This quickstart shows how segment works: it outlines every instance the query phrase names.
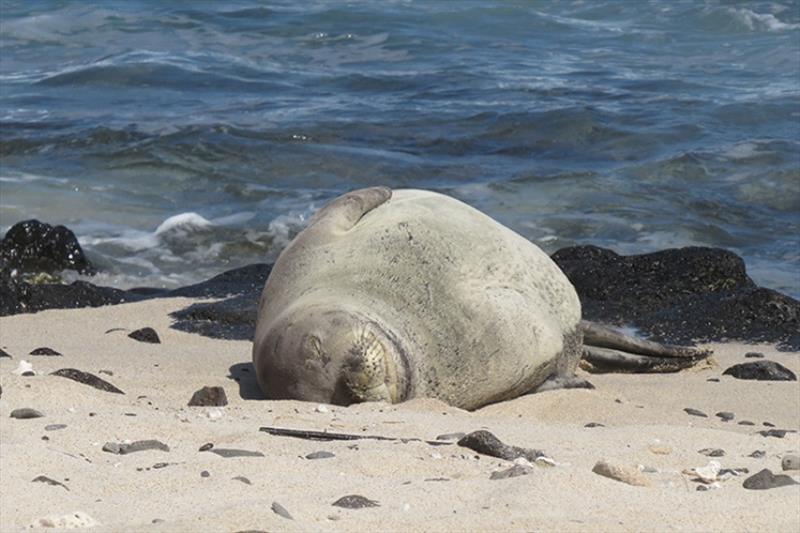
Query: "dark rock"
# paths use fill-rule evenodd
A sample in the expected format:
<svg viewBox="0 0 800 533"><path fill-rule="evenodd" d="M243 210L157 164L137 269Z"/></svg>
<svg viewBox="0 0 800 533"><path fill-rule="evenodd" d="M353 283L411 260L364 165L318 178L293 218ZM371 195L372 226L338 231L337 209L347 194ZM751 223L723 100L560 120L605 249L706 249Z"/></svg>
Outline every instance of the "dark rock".
<svg viewBox="0 0 800 533"><path fill-rule="evenodd" d="M188 406L224 406L228 404L226 394L223 388L219 386L204 386L204 387L196 391L193 395L188 404Z"/></svg>
<svg viewBox="0 0 800 533"><path fill-rule="evenodd" d="M692 408L684 408L684 411L688 414L692 416L702 417L706 417L707 419L707 415L703 412L699 410Z"/></svg>
<svg viewBox="0 0 800 533"><path fill-rule="evenodd" d="M264 454L262 452L237 449L214 448L209 450L210 452L218 455L225 458L242 457L264 457Z"/></svg>
<svg viewBox="0 0 800 533"><path fill-rule="evenodd" d="M247 485L252 485L252 482L247 478L243 476L236 476L231 479L239 481Z"/></svg>
<svg viewBox="0 0 800 533"><path fill-rule="evenodd" d="M306 455L305 458L310 460L319 459L330 458L335 457L335 454L327 451L316 451L318 452L313 452Z"/></svg>
<svg viewBox="0 0 800 533"><path fill-rule="evenodd" d="M725 451L722 449L705 448L698 451L699 454L705 455L711 457L720 457L725 456Z"/></svg>
<svg viewBox="0 0 800 533"><path fill-rule="evenodd" d="M125 393L110 383L90 373L71 368L63 368L53 372L49 375L61 376L90 386L103 391L120 394L124 394Z"/></svg>
<svg viewBox="0 0 800 533"><path fill-rule="evenodd" d="M797 377L792 371L777 362L766 360L742 363L730 367L723 372L723 375L730 375L736 378L746 380L790 381L797 381Z"/></svg>
<svg viewBox="0 0 800 533"><path fill-rule="evenodd" d="M257 292L252 295L239 296L216 302L193 304L184 309L174 312L170 315L175 321L172 328L191 333L195 333L209 337L230 340L252 340L255 330L258 303Z"/></svg>
<svg viewBox="0 0 800 533"><path fill-rule="evenodd" d="M166 467L170 465L172 463L162 462L157 462L159 463L155 463L152 467L154 469L161 469Z"/></svg>
<svg viewBox="0 0 800 533"><path fill-rule="evenodd" d="M31 351L29 355L36 356L62 356L62 354L50 348L46 347L41 347L35 349Z"/></svg>
<svg viewBox="0 0 800 533"><path fill-rule="evenodd" d="M65 484L53 479L43 475L39 475L31 481L34 482L41 482L46 483L50 485L56 486L60 486L69 491L69 488Z"/></svg>
<svg viewBox="0 0 800 533"><path fill-rule="evenodd" d="M129 338L142 342L149 343L158 344L161 342L159 337L155 330L149 327L138 329L128 334Z"/></svg>
<svg viewBox="0 0 800 533"><path fill-rule="evenodd" d="M749 453L749 457L756 458L763 458L766 456L766 452L763 450L756 450L750 454Z"/></svg>
<svg viewBox="0 0 800 533"><path fill-rule="evenodd" d="M203 451L207 451L213 448L213 443L206 443L200 447L198 451L203 452Z"/></svg>
<svg viewBox="0 0 800 533"><path fill-rule="evenodd" d="M713 378L709 378L705 381L710 382L720 383L720 379L719 378L715 378L711 377Z"/></svg>
<svg viewBox="0 0 800 533"><path fill-rule="evenodd" d="M36 375L35 372L29 370L22 373L21 376L26 377L31 377Z"/></svg>
<svg viewBox="0 0 800 533"><path fill-rule="evenodd" d="M381 505L376 501L372 500L360 495L348 495L340 498L331 505L349 509L357 509L373 507L378 507Z"/></svg>
<svg viewBox="0 0 800 533"><path fill-rule="evenodd" d="M732 412L717 412L715 416L719 417L722 421L726 422L734 419L736 415Z"/></svg>
<svg viewBox="0 0 800 533"><path fill-rule="evenodd" d="M34 220L27 220L13 225L0 242L0 268L11 270L16 270L26 273L56 273L66 269L75 270L83 274L92 274L96 271L84 254L73 232L63 226L54 226Z"/></svg>
<svg viewBox="0 0 800 533"><path fill-rule="evenodd" d="M200 477L206 478L210 477L210 473L208 471L204 470L205 471L201 471L200 475L202 476Z"/></svg>
<svg viewBox="0 0 800 533"><path fill-rule="evenodd" d="M504 470L492 472L490 476L490 480L500 480L531 474L535 471L531 466L523 465L515 465Z"/></svg>
<svg viewBox="0 0 800 533"><path fill-rule="evenodd" d="M503 443L494 435L488 431L484 430L479 430L468 434L457 442L457 445L471 449L481 454L487 455L510 461L522 457L533 463L538 458L544 456L544 453L538 450L530 449L507 445Z"/></svg>
<svg viewBox="0 0 800 533"><path fill-rule="evenodd" d="M278 502L273 502L271 505L271 510L275 513L284 518L291 520L293 520L293 518L289 512Z"/></svg>
<svg viewBox="0 0 800 533"><path fill-rule="evenodd" d="M558 250L552 257L574 285L581 300L584 319L631 325L658 341L676 344L732 340L776 343L781 350L800 351L800 302L770 289L760 288L747 276L743 260L731 252L722 249L693 247L666 250L642 255L622 256L610 250L592 246L578 246Z"/></svg>
<svg viewBox="0 0 800 533"><path fill-rule="evenodd" d="M49 424L51 425L46 425L44 428L45 431L54 431L63 429L67 427L67 425L65 424Z"/></svg>
<svg viewBox="0 0 800 533"><path fill-rule="evenodd" d="M800 456L792 454L786 454L782 459L781 464L783 471L792 470L800 470Z"/></svg>
<svg viewBox="0 0 800 533"><path fill-rule="evenodd" d="M763 470L746 479L743 484L744 488L752 490L765 490L785 486L789 486L798 484L792 477L783 474L775 475L768 469L763 469Z"/></svg>
<svg viewBox="0 0 800 533"><path fill-rule="evenodd" d="M755 425L752 421L746 420L742 420L737 423L740 425L753 426Z"/></svg>
<svg viewBox="0 0 800 533"><path fill-rule="evenodd" d="M11 355L9 354L4 350L0 348L0 358L6 357L7 358L11 358ZM0 314L1 317L3 315L1 314Z"/></svg>
<svg viewBox="0 0 800 533"><path fill-rule="evenodd" d="M795 431L780 429L772 429L768 430L765 430L757 432L762 436L767 437L784 438L786 433Z"/></svg>
<svg viewBox="0 0 800 533"><path fill-rule="evenodd" d="M766 356L762 353L758 352L747 352L744 357L747 358L763 358Z"/></svg>
<svg viewBox="0 0 800 533"><path fill-rule="evenodd" d="M462 432L457 432L453 433L449 433L440 435L436 437L436 440L445 441L458 440L464 437L466 434Z"/></svg>
<svg viewBox="0 0 800 533"><path fill-rule="evenodd" d="M605 425L601 423L594 422L590 422L586 424L585 423L584 427L589 428L601 427L605 427Z"/></svg>
<svg viewBox="0 0 800 533"><path fill-rule="evenodd" d="M35 409L31 408L21 408L13 410L10 414L10 418L21 419L30 419L43 417L45 415L43 413Z"/></svg>
<svg viewBox="0 0 800 533"><path fill-rule="evenodd" d="M423 481L428 482L444 482L449 481L451 480L449 478L439 477L436 478L427 478Z"/></svg>
<svg viewBox="0 0 800 533"><path fill-rule="evenodd" d="M776 427L775 424L770 423L765 421L766 422L762 422L762 425L766 427Z"/></svg>
<svg viewBox="0 0 800 533"><path fill-rule="evenodd" d="M123 455L141 451L152 450L157 450L169 452L169 447L165 444L157 440L151 439L138 441L127 444L128 443L118 443L108 442L103 446L102 450L111 453Z"/></svg>

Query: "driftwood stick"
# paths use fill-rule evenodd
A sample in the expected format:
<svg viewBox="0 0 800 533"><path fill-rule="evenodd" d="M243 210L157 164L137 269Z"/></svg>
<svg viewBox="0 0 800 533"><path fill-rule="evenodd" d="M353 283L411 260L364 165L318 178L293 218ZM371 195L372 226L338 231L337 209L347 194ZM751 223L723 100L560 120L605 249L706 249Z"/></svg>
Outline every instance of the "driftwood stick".
<svg viewBox="0 0 800 533"><path fill-rule="evenodd" d="M347 440L374 440L391 441L408 442L412 441L423 442L430 445L437 446L454 444L450 442L434 441L430 441L417 438L399 438L374 435L359 435L339 433L324 431L304 430L263 426L259 430L275 436L283 436L318 441Z"/></svg>

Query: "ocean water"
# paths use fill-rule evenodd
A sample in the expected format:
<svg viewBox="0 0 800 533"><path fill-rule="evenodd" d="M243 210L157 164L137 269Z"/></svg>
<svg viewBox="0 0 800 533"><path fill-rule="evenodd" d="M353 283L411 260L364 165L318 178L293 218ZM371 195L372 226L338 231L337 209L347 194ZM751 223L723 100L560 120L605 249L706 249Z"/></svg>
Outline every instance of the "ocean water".
<svg viewBox="0 0 800 533"><path fill-rule="evenodd" d="M478 0L245 2L100 0L90 2L0 1L0 231L28 217L73 228L91 259L105 271L93 281L120 287L184 285L246 263L271 261L317 208L343 191L376 184L433 189L453 195L490 214L550 252L572 244L596 244L629 254L687 245L723 246L745 257L751 275L761 284L800 297L800 1L644 0L525 1Z"/></svg>

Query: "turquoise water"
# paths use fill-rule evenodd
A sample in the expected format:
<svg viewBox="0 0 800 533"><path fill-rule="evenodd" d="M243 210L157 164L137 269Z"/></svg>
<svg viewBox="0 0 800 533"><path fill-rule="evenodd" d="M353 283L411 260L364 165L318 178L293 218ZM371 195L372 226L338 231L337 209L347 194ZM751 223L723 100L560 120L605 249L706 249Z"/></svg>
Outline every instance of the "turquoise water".
<svg viewBox="0 0 800 533"><path fill-rule="evenodd" d="M123 287L142 284L171 286L196 281L234 266L273 259L319 205L346 190L375 184L438 189L478 207L550 251L572 244L598 244L627 254L688 245L722 246L741 254L757 282L800 297L800 3L784 0L771 2L579 1L197 2L123 1L0 2L0 230L29 217L73 227L93 260L106 270L96 281Z"/></svg>

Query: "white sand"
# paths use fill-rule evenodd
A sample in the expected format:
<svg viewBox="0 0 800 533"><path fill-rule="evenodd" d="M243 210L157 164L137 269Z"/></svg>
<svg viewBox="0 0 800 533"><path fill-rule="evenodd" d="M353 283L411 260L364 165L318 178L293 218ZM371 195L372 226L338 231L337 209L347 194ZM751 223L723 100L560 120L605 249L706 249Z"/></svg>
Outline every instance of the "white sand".
<svg viewBox="0 0 800 533"><path fill-rule="evenodd" d="M250 364L250 343L214 340L170 329L169 313L193 302L184 298L89 309L45 312L0 319L0 345L15 358L0 358L0 532L22 530L39 518L84 512L98 523L91 531L437 531L541 530L552 531L800 531L800 485L756 492L742 488L743 477L730 479L706 493L682 470L707 464L712 458L697 453L702 448L723 448L722 468L746 467L752 474L766 467L781 474L781 456L800 451L798 432L781 439L758 435L765 421L784 429L800 429L800 385L796 382L743 381L720 375L723 369L744 359L745 351L759 351L800 374L800 353L781 353L768 346L714 345L716 365L671 375L590 375L597 390L555 391L521 398L469 413L433 400L418 400L399 405L363 404L348 408L329 406L318 413L316 403L251 399L256 392L253 376L240 370ZM454 445L431 446L424 443L363 440L351 442L318 442L266 435L260 425L427 439L446 433L488 429L508 444L543 450L559 464L551 468L536 467L534 474L502 480L489 480L490 473L512 465ZM592 466L599 460L652 467L651 487L634 487L592 473ZM65 366L91 372L121 388L126 395L110 394L49 373ZM171 451L146 451L118 456L101 450L103 443L157 439L169 445ZM221 408L185 406L195 390L205 385L225 387L230 405ZM126 331L104 333L111 328L135 329L146 326L157 329L163 344L151 345L128 339ZM265 457L224 458L197 449L209 441L217 447L261 451ZM380 502L380 507L352 510L331 506L336 499L354 493ZM25 420L10 419L11 410L28 406L44 412L44 418ZM37 376L21 377L12 372L23 358L33 364ZM63 357L28 356L29 351L43 345L60 351ZM309 460L304 455L321 449L335 453L334 458ZM41 474L64 483L69 489L31 481ZM289 521L270 510L277 501L295 518ZM725 423L713 415L719 411L734 411L736 419ZM684 407L700 408L709 418L686 415ZM753 450L765 450L764 459L747 457ZM45 431L48 424L67 424L65 429ZM587 422L603 423L606 427L584 428ZM652 444L670 453L652 453ZM755 426L737 425L746 418ZM234 479L244 475L252 484Z"/></svg>

